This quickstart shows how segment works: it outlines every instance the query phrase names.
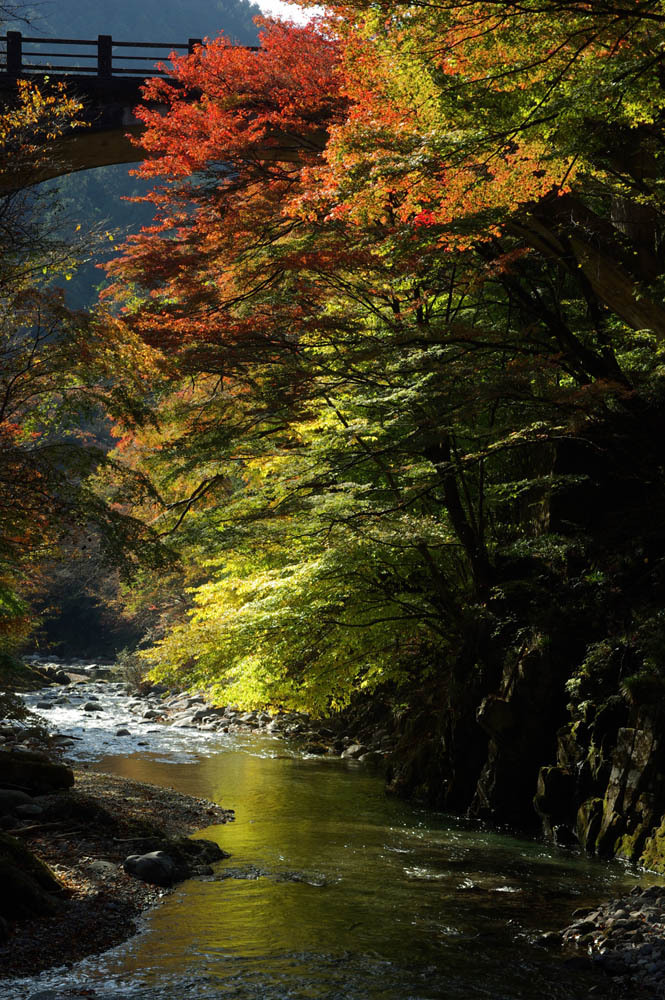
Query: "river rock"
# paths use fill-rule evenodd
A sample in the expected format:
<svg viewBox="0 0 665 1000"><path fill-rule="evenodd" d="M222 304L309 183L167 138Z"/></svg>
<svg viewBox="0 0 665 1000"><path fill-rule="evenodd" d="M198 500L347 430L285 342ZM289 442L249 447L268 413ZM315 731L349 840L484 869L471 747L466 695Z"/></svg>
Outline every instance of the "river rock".
<svg viewBox="0 0 665 1000"><path fill-rule="evenodd" d="M103 876L117 874L118 870L118 866L112 862L103 860L95 860L89 863L88 868L95 874Z"/></svg>
<svg viewBox="0 0 665 1000"><path fill-rule="evenodd" d="M66 765L49 761L44 755L30 751L0 750L0 786L16 789L33 794L47 794L54 791L71 787L74 783L73 771Z"/></svg>
<svg viewBox="0 0 665 1000"><path fill-rule="evenodd" d="M115 735L118 736L130 736L131 734L130 730L125 728L122 728L117 730Z"/></svg>
<svg viewBox="0 0 665 1000"><path fill-rule="evenodd" d="M178 717L174 720L173 725L178 728L197 728L197 724L192 715L188 713L187 715Z"/></svg>
<svg viewBox="0 0 665 1000"><path fill-rule="evenodd" d="M190 715L191 720L195 722L204 720L210 717L214 717L215 714L213 709L206 707L202 707Z"/></svg>
<svg viewBox="0 0 665 1000"><path fill-rule="evenodd" d="M165 887L171 886L176 879L176 865L173 859L163 851L155 851L142 855L132 855L126 858L123 864L124 870L145 882Z"/></svg>
<svg viewBox="0 0 665 1000"><path fill-rule="evenodd" d="M630 896L610 902L590 911L563 931L563 943L573 944L587 952L609 976L629 976L641 986L653 987L661 983L665 975L665 900L662 886L654 886L644 891L638 886L632 890Z"/></svg>
<svg viewBox="0 0 665 1000"><path fill-rule="evenodd" d="M2 888L0 895L0 916L10 921L42 915L51 914L55 908L52 894L61 891L61 886L47 867L41 862L19 841L4 833L0 833L0 884Z"/></svg>
<svg viewBox="0 0 665 1000"><path fill-rule="evenodd" d="M345 749L341 754L342 758L347 758L356 759L368 752L368 747L362 744L353 743Z"/></svg>
<svg viewBox="0 0 665 1000"><path fill-rule="evenodd" d="M12 789L0 789L0 815L4 815L13 814L18 806L24 805L32 803L32 798L27 793Z"/></svg>
<svg viewBox="0 0 665 1000"><path fill-rule="evenodd" d="M97 701L90 700L83 705L83 711L88 712L102 712L103 710L101 704Z"/></svg>

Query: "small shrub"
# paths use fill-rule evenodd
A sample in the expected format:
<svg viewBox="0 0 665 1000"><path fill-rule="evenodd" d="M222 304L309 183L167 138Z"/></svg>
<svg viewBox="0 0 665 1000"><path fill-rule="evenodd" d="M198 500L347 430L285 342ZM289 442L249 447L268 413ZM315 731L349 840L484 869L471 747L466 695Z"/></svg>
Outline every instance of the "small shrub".
<svg viewBox="0 0 665 1000"><path fill-rule="evenodd" d="M145 676L147 672L147 666L137 651L125 648L118 653L116 660L117 665L126 684L134 690L139 690L145 685Z"/></svg>

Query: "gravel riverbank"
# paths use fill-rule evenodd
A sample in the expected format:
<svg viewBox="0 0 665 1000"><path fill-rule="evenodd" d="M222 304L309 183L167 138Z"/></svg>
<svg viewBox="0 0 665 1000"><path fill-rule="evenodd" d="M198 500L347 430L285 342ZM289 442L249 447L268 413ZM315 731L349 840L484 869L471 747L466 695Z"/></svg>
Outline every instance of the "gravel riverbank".
<svg viewBox="0 0 665 1000"><path fill-rule="evenodd" d="M634 989L640 997L665 998L665 885L654 885L647 888L636 887L627 895L596 907L575 912L576 920L561 933L561 944L573 947L589 956L591 960L617 982L621 982L627 990Z"/></svg>
<svg viewBox="0 0 665 1000"><path fill-rule="evenodd" d="M139 914L158 903L170 889L153 886L126 873L121 865L128 854L176 847L186 835L204 827L225 823L234 817L232 813L211 802L130 780L81 769L76 771L74 789L42 798L43 812L36 823L26 822L9 832L49 866L62 886L53 914L21 921L6 929L8 934L0 947L0 978L32 975L45 969L71 963L116 945L134 934Z"/></svg>

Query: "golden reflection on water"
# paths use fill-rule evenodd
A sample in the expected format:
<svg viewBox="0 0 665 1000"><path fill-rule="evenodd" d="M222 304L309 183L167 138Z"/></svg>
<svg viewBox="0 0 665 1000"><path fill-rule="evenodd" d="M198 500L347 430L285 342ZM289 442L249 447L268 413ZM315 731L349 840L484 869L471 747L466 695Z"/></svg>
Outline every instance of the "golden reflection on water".
<svg viewBox="0 0 665 1000"><path fill-rule="evenodd" d="M175 787L190 794L207 797L236 810L235 822L209 827L197 835L215 840L233 856L218 865L218 874L230 869L242 877L192 882L174 892L150 918L150 934L142 941L140 962L149 964L165 958L165 950L175 960L196 943L204 941L206 953L275 954L284 951L343 950L356 947L369 927L371 937L375 936L377 892L377 854L391 831L377 820L376 807L386 807L380 780L361 771L350 783L348 770L320 762L289 757L267 758L245 753L222 754L192 763L164 763L146 758L108 758L97 766L129 778ZM242 878L257 868L263 874L258 878ZM362 815L373 802L372 816Z"/></svg>
<svg viewBox="0 0 665 1000"><path fill-rule="evenodd" d="M235 822L208 828L197 835L215 840L233 856L217 865L214 879L184 882L147 918L147 931L107 960L113 973L153 969L180 973L188 969L216 977L283 975L287 983L324 960L345 964L368 960L426 967L433 962L438 970L457 969L460 975L476 975L480 967L501 968L503 953L514 946L515 928L546 928L563 924L574 906L633 884L634 880L620 869L600 868L577 856L556 854L540 845L467 828L450 819L420 812L385 796L380 778L338 760L305 759L280 753L277 742L256 737L244 748L221 747L218 753L192 761L163 762L149 755L105 758L96 768L210 799L236 811Z"/></svg>

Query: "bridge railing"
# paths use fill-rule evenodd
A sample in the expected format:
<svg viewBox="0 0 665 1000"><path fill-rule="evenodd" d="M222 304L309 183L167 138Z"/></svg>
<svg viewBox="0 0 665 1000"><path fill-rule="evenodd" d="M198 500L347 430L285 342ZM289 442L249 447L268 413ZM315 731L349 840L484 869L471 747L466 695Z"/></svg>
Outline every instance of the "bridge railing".
<svg viewBox="0 0 665 1000"><path fill-rule="evenodd" d="M190 38L186 43L134 42L119 41L108 35L100 35L95 39L65 39L24 36L21 32L9 31L3 39L0 35L0 73L13 78L51 74L81 74L106 80L119 76L145 77L165 74L156 69L156 64L166 59L171 52L182 54L193 51L195 46L202 44L202 39Z"/></svg>

